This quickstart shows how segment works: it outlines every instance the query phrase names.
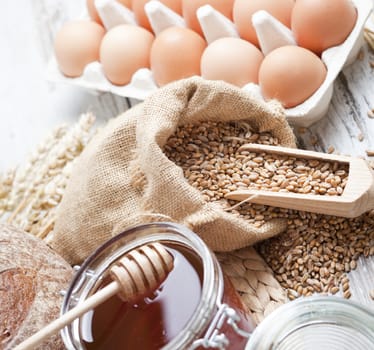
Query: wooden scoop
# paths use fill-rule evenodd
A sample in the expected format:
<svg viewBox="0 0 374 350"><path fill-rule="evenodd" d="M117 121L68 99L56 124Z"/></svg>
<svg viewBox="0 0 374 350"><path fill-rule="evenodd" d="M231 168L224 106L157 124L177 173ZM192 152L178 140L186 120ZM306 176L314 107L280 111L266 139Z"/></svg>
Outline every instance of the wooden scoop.
<svg viewBox="0 0 374 350"><path fill-rule="evenodd" d="M230 200L243 201L250 199L248 202L278 207L351 218L356 217L369 210L374 209L374 175L366 161L362 159L302 150L282 147L254 144L247 144L240 147L239 151L247 151L256 153L261 152L276 154L304 159L314 159L324 161L338 162L349 166L348 180L343 192L341 195L327 195L303 194L288 192L277 192L253 189L243 190L239 190L228 193L225 198Z"/></svg>
<svg viewBox="0 0 374 350"><path fill-rule="evenodd" d="M39 345L42 341L61 329L83 314L99 305L111 297L118 293L121 298L125 301L131 301L140 297L157 289L166 278L168 274L173 268L173 257L160 243L152 243L133 250L120 259L118 263L111 268L110 274L113 279L112 282L88 298L78 306L70 310L59 318L55 320L14 348L14 350L30 350Z"/></svg>

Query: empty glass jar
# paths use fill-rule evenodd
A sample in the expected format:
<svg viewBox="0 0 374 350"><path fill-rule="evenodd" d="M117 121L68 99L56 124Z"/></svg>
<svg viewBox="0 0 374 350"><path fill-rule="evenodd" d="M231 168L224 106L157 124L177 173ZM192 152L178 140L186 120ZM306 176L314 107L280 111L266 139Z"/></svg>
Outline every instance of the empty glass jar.
<svg viewBox="0 0 374 350"><path fill-rule="evenodd" d="M313 296L295 300L280 307L267 317L252 334L245 350L367 350L374 349L374 311L340 297L330 296Z"/></svg>

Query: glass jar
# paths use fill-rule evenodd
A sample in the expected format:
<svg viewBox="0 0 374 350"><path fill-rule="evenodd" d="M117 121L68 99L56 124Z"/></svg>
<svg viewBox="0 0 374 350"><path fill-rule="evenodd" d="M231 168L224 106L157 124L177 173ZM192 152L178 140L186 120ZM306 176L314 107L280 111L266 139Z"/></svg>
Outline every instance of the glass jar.
<svg viewBox="0 0 374 350"><path fill-rule="evenodd" d="M277 309L262 321L250 338L245 350L344 350L367 350L374 349L374 312L355 303L336 296L313 296L305 298L301 298L285 304Z"/></svg>
<svg viewBox="0 0 374 350"><path fill-rule="evenodd" d="M100 247L78 268L75 276L64 298L62 313L66 312L80 303L109 281L108 273L111 267L120 257L132 250L149 243L158 241L175 253L174 267L161 287L149 298L141 303L124 306L118 301L113 301L117 305L104 304L74 321L62 331L62 337L67 349L113 349L108 342L113 340L113 344L121 343L123 348L161 349L221 349L240 350L244 349L250 333L254 328L254 323L229 280L224 275L214 255L197 235L185 227L177 224L167 223L152 223L131 228L111 239ZM128 326L118 326L120 316L114 314L122 308L130 316ZM136 313L140 310L150 313L145 317L137 319ZM133 329L136 334L123 335L126 329ZM122 344L122 341L127 342L137 341L139 337L140 344ZM156 330L162 337L151 335ZM117 332L113 339L109 339L113 332ZM95 333L98 328L100 332L100 336ZM94 345L100 342L107 345ZM101 330L108 326L107 332Z"/></svg>

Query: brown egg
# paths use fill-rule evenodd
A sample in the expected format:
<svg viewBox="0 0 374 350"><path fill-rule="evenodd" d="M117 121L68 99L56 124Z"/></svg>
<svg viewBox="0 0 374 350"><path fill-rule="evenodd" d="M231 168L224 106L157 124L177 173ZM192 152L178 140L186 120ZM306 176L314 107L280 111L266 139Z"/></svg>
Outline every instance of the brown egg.
<svg viewBox="0 0 374 350"><path fill-rule="evenodd" d="M259 73L259 82L262 94L267 99L276 99L280 101L284 107L289 108L299 105L311 96L321 85L325 79L327 72L325 66L318 56L312 52L304 48L296 46L282 46L269 53L264 59L261 65Z"/></svg>
<svg viewBox="0 0 374 350"><path fill-rule="evenodd" d="M102 41L100 52L100 58L105 76L112 83L118 85L123 85L129 83L134 73L141 68L150 68L150 59L149 61L151 47L154 37L150 32L141 27L130 25L118 25L107 32Z"/></svg>
<svg viewBox="0 0 374 350"><path fill-rule="evenodd" d="M357 18L357 11L351 0L297 0L292 15L292 23L291 27L296 39L298 45L309 49L318 54L320 54L326 49L330 47L342 44L351 32L355 25Z"/></svg>
<svg viewBox="0 0 374 350"><path fill-rule="evenodd" d="M81 75L86 65L92 62L99 60L99 55L100 45L105 32L104 28L96 22L88 20L79 20L66 23L60 30L55 37L54 48L56 59L61 72L68 77L77 77Z"/></svg>
<svg viewBox="0 0 374 350"><path fill-rule="evenodd" d="M132 0L132 9L134 13L136 19L139 25L145 28L150 31L152 31L152 29L149 21L144 9L145 4L151 0ZM182 15L182 6L181 1L183 0L158 0L162 3L178 14Z"/></svg>
<svg viewBox="0 0 374 350"><path fill-rule="evenodd" d="M100 24L102 24L102 22L97 11L95 4L95 0L86 0L86 4L87 10L91 19L95 21Z"/></svg>
<svg viewBox="0 0 374 350"><path fill-rule="evenodd" d="M91 19L95 21L100 24L102 24L102 22L96 8L95 4L95 0L86 0L86 4L87 10ZM117 2L121 3L121 4L130 9L131 9L131 0L117 0Z"/></svg>
<svg viewBox="0 0 374 350"><path fill-rule="evenodd" d="M258 83L258 76L259 68L263 59L263 55L257 47L245 40L237 38L231 38L227 37L216 40L209 45L205 50L201 59L201 76L210 80L223 80L239 87L241 87L250 82Z"/></svg>
<svg viewBox="0 0 374 350"><path fill-rule="evenodd" d="M235 0L233 10L233 18L238 30L240 37L251 42L257 46L259 46L257 35L255 29L252 24L252 15L259 10L264 10L266 11L281 22L288 27L291 27L291 14L294 4L294 0Z"/></svg>
<svg viewBox="0 0 374 350"><path fill-rule="evenodd" d="M151 67L155 80L160 87L170 82L200 74L200 60L203 52L206 47L206 43L202 37L195 32L187 28L174 27L170 27L161 32L156 38L152 46L151 53Z"/></svg>
<svg viewBox="0 0 374 350"><path fill-rule="evenodd" d="M132 0L117 0L117 2L121 3L121 4L130 9L131 9L132 4Z"/></svg>
<svg viewBox="0 0 374 350"><path fill-rule="evenodd" d="M234 0L182 0L182 8L183 16L186 22L187 26L195 31L201 35L203 34L200 24L196 15L197 10L201 7L205 5L211 5L215 9L220 12L228 18L232 20L232 12L233 4Z"/></svg>

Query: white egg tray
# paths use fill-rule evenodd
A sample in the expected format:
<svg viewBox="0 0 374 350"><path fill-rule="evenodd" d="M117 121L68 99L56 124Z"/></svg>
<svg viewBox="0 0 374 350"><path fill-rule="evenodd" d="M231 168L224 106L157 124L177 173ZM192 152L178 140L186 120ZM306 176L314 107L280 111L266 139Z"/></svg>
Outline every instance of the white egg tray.
<svg viewBox="0 0 374 350"><path fill-rule="evenodd" d="M373 0L352 0L357 9L358 14L356 23L354 28L343 44L328 49L323 52L321 57L327 68L327 75L325 80L318 90L309 98L300 105L285 110L288 121L294 125L307 127L320 119L326 114L332 97L334 81L341 70L355 60L363 43L363 29L373 7ZM153 78L152 71L146 68L142 68L135 72L130 83L123 86L112 85L106 78L99 62L92 62L86 66L82 76L75 78L67 78L60 72L56 60L52 58L47 70L47 79L51 81L71 83L98 92L109 92L121 96L142 100L159 88ZM252 21L257 33L262 51L265 55L274 49L283 45L297 45L290 29L285 26L265 11L258 11L252 16ZM221 37L239 37L235 24L208 5L198 8L197 15L208 44ZM172 26L186 26L183 18L156 0L152 0L145 5L145 10L156 35L166 28ZM133 13L115 0L96 0L95 4L106 29L122 23L136 24ZM257 84L250 83L242 88L262 100L260 88Z"/></svg>

